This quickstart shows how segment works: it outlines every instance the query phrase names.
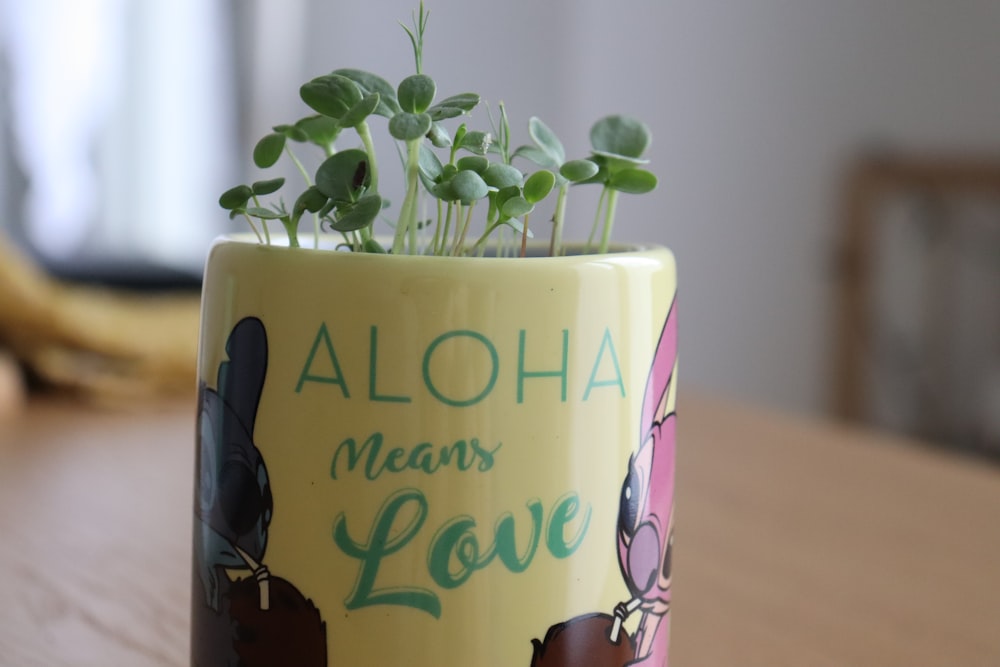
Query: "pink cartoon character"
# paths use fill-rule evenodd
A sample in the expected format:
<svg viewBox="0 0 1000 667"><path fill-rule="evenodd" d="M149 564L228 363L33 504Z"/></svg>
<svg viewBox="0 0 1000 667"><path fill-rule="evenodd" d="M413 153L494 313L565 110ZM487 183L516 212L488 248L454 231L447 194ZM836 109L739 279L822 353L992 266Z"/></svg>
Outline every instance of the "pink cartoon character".
<svg viewBox="0 0 1000 667"><path fill-rule="evenodd" d="M641 617L633 639L635 646L634 660L627 664L648 667L666 667L668 663L669 623L672 549L673 543L673 500L675 477L675 430L676 416L672 409L671 390L677 353L676 300L671 306L659 340L646 386L642 412L640 446L631 458L620 501L618 529L618 552L621 571L632 598L616 606L609 639L617 643L623 621L635 612L641 612Z"/></svg>
<svg viewBox="0 0 1000 667"><path fill-rule="evenodd" d="M645 391L642 412L640 446L631 457L620 500L617 542L620 568L631 597L615 607L613 615L602 613L587 614L550 626L543 640L532 639L533 653L530 667L667 667L668 655L673 519L675 420L672 390L677 351L676 300L671 306L655 352ZM623 622L637 611L641 614L634 637L624 630Z"/></svg>

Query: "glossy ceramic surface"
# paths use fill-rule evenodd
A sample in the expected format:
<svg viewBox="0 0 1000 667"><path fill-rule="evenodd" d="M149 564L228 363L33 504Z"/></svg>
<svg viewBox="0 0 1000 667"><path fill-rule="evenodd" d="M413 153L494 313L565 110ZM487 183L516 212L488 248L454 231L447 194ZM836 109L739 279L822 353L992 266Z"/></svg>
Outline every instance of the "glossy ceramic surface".
<svg viewBox="0 0 1000 667"><path fill-rule="evenodd" d="M665 664L669 633L676 366L676 274L673 256L664 248L639 248L607 255L518 259L391 257L263 246L231 240L214 245L206 269L203 303L195 522L193 664L223 665L237 655L247 664L463 666Z"/></svg>

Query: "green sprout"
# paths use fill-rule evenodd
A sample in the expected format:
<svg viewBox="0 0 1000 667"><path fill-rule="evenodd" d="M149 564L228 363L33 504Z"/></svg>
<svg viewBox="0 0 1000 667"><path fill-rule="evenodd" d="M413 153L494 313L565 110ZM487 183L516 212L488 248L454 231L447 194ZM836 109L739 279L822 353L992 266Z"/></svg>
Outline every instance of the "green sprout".
<svg viewBox="0 0 1000 667"><path fill-rule="evenodd" d="M243 217L262 244L271 244L270 222L278 221L285 229L290 247L299 247L298 232L303 218L312 218L314 248L325 230L342 235L338 246L356 252L449 256L482 256L492 244L498 256L527 256L527 239L534 237L528 219L555 193L548 255L564 255L563 238L569 192L573 186L596 183L603 187L585 252L608 252L619 193L642 194L656 188L657 178L643 166L651 137L648 127L638 120L618 115L600 119L590 130L591 155L567 161L564 146L555 133L538 118L530 118L527 129L532 143L511 151L510 121L504 103L497 104L498 117L488 108L489 131L472 129L463 121L450 132L447 121L468 116L480 105L480 95L468 91L437 100L437 84L423 69L424 39L429 15L421 1L411 27L403 26L412 44L416 71L395 86L376 74L358 69L338 69L302 84L298 94L311 113L290 124L277 125L254 145L252 157L257 168L268 169L287 156L301 176L305 186L296 194L290 212L281 198L275 203L262 204L262 198L277 194L286 184L282 177L231 187L218 200L232 218ZM376 117L384 118L397 147L405 178L405 194L397 212L388 249L377 240L372 226L391 207L379 190L379 165L369 123ZM293 143L321 150L324 160L311 175L293 149ZM361 145L340 150L336 144L347 134L354 135ZM538 169L528 173L511 164L514 158L527 160ZM420 215L430 201L437 213L426 220Z"/></svg>
<svg viewBox="0 0 1000 667"><path fill-rule="evenodd" d="M640 167L649 161L641 158L651 142L651 132L645 124L635 119L615 114L601 119L591 128L590 137L592 148L592 159L599 167L598 173L586 182L602 183L603 187L594 224L587 245L589 251L601 219L603 203L603 230L598 252L607 252L614 221L618 193L643 194L654 189L658 182L654 174Z"/></svg>

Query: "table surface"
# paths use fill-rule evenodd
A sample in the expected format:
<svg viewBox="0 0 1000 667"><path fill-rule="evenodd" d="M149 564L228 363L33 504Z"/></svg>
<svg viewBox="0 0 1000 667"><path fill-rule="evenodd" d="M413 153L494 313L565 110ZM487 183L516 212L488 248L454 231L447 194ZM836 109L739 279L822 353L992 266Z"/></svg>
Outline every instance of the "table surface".
<svg viewBox="0 0 1000 667"><path fill-rule="evenodd" d="M672 666L819 667L834 666L1000 666L1000 471L883 435L693 396L680 399ZM24 667L66 665L187 665L194 405L191 401L127 415L95 412L70 404L37 402L19 419L0 426L0 665Z"/></svg>

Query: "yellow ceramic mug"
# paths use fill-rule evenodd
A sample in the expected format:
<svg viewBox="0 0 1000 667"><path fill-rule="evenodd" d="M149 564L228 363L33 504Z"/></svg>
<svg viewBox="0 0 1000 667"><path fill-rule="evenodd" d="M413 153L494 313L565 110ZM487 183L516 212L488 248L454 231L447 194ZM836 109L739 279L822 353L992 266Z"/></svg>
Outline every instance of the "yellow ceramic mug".
<svg viewBox="0 0 1000 667"><path fill-rule="evenodd" d="M226 239L213 246L205 274L201 339L193 600L192 665L244 664L442 667L667 664L673 512L676 333L674 257L664 248L634 247L603 255L516 259L396 257L264 246Z"/></svg>

